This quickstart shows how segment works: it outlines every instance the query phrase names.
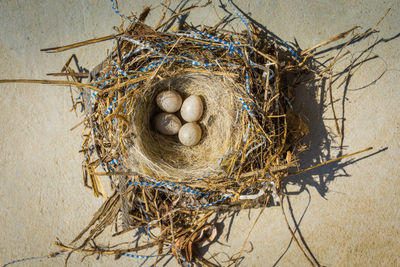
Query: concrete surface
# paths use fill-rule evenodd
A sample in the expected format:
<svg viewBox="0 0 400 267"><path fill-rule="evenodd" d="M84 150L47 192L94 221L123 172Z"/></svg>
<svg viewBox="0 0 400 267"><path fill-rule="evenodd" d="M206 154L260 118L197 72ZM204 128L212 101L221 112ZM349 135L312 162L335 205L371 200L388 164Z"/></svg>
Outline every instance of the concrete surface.
<svg viewBox="0 0 400 267"><path fill-rule="evenodd" d="M300 231L309 248L321 264L331 266L399 266L400 262L400 191L399 186L400 138L400 55L400 4L399 0L385 1L316 1L276 1L259 0L255 1L236 1L238 6L285 41L296 41L304 49L357 25L367 28L375 24L388 8L393 8L379 27L378 34L351 47L351 53L354 57L376 42L371 55L378 57L363 64L346 88L335 89L334 95L339 117L344 114L344 136L345 154L371 146L375 147L373 151L353 158L352 162L344 161L318 169L301 176L292 178L289 187L290 201L296 221L300 224ZM69 89L65 87L18 84L0 84L0 263L4 264L14 259L44 255L53 250L51 243L58 237L67 243L87 224L93 214L102 203L102 199L96 199L82 186L79 154L80 130L68 131L80 119L69 111L70 103ZM113 13L108 0L75 0L55 1L1 0L0 5L0 78L46 78L46 73L59 71L69 56L76 53L81 65L91 68L103 59L113 42L107 42L57 54L44 54L39 49L107 35L113 32L112 26L119 25L120 19ZM255 246L251 254L247 254L241 266L305 266L307 261L291 239L279 207L271 207L265 211L248 239ZM311 129L311 150L302 154L302 166L307 167L325 158L338 156L337 142L329 108L303 104L310 117ZM224 252L231 254L238 252L259 210L235 215L228 242L225 238L231 216L224 222L225 230L218 243L211 248L211 253ZM112 257L88 258L82 263L76 254L71 259L71 266L121 266L136 265L141 262L128 258L122 258L115 263ZM212 24L219 20L211 9L191 13L190 19L196 24ZM20 263L14 266L59 266L63 264L63 257ZM120 9L126 13L140 11L146 1L121 1ZM159 6L148 23L158 21ZM299 92L312 98L315 92L304 90ZM223 265L227 257L220 253L218 257ZM322 116L325 120L316 122L311 120ZM155 8L159 1L149 1ZM286 202L285 207L293 225ZM217 7L220 1L213 1Z"/></svg>

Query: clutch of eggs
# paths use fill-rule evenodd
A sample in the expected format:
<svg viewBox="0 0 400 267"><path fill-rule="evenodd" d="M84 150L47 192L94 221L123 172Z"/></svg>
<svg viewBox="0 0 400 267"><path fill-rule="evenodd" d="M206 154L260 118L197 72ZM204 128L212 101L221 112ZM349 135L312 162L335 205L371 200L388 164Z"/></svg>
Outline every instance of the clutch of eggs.
<svg viewBox="0 0 400 267"><path fill-rule="evenodd" d="M201 98L196 95L189 96L182 103L182 99L178 92L171 90L166 90L160 92L156 97L156 102L158 107L165 112L156 115L154 120L155 128L161 133L165 135L173 135L178 134L179 141L186 146L194 146L200 141L202 133L200 126L196 123L201 117L203 113L203 104ZM180 114L183 120L187 122L183 126L179 118L172 113L179 111L180 109Z"/></svg>

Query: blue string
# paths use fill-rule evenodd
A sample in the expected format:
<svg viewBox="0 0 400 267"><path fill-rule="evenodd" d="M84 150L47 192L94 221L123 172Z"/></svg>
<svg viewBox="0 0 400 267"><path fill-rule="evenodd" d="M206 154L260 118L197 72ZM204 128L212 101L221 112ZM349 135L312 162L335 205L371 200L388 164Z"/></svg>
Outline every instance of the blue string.
<svg viewBox="0 0 400 267"><path fill-rule="evenodd" d="M128 76L129 74L121 69L116 62L112 60L113 65L115 66L120 73L124 76Z"/></svg>
<svg viewBox="0 0 400 267"><path fill-rule="evenodd" d="M181 255L180 254L180 258L183 260L187 267L191 267L191 264Z"/></svg>
<svg viewBox="0 0 400 267"><path fill-rule="evenodd" d="M121 255L126 256L133 258L142 259L147 259L152 257L156 257L155 256L149 255L138 255L125 253Z"/></svg>
<svg viewBox="0 0 400 267"><path fill-rule="evenodd" d="M270 80L275 77L275 75L274 71L270 69L270 73L269 80Z"/></svg>
<svg viewBox="0 0 400 267"><path fill-rule="evenodd" d="M289 51L292 56L299 62L301 62L301 60L300 58L297 54L286 42L282 41L283 46L285 46Z"/></svg>
<svg viewBox="0 0 400 267"><path fill-rule="evenodd" d="M206 33L196 30L195 29L194 33L200 34L209 38L208 40L211 41L213 41L221 43L227 46L232 45L241 45L243 44L237 41L229 42L221 39L217 37L210 34ZM232 49L236 48L232 46Z"/></svg>
<svg viewBox="0 0 400 267"><path fill-rule="evenodd" d="M116 165L115 167L116 167L122 164L123 159L121 157L118 161L118 159L113 159L107 163L107 165L110 171L112 172L114 171L114 166L111 165ZM104 165L103 168L104 170Z"/></svg>
<svg viewBox="0 0 400 267"><path fill-rule="evenodd" d="M240 42L235 41L233 42L229 42L221 39L210 34L199 31L195 31L189 32L181 33L169 32L179 35L184 35L189 36L196 39L203 40L220 43L222 45L216 46L218 47L227 49L229 51L229 55L231 55L235 52L245 61L249 63L250 66L261 69L265 71L265 67L262 66L254 62L250 59L245 59L243 51L239 48L241 47L237 47L234 45L243 46ZM201 38L195 34L199 34L207 37L208 39ZM273 74L272 77L270 75L270 79L273 78ZM252 49L251 45L248 46ZM235 65L231 64L233 65L231 66L237 66Z"/></svg>
<svg viewBox="0 0 400 267"><path fill-rule="evenodd" d="M250 105L251 104L246 104L246 102L242 99L244 98L238 98L239 100L242 104L244 109L246 109L250 116L254 118L255 116L253 111L251 110Z"/></svg>
<svg viewBox="0 0 400 267"><path fill-rule="evenodd" d="M155 255L140 255L128 253L124 253L120 255L129 257L133 258L142 259L147 259L161 256L165 256L169 254Z"/></svg>
<svg viewBox="0 0 400 267"><path fill-rule="evenodd" d="M115 14L117 14L122 18L127 20L131 22L135 22L134 21L123 14L121 13L120 12L116 7L115 5L115 1L114 0L110 0L110 1L112 4L112 9L114 10Z"/></svg>
<svg viewBox="0 0 400 267"><path fill-rule="evenodd" d="M31 257L23 258L11 261L3 265L3 267L11 265L18 263L27 261L36 260L47 258L49 258L49 255L45 255L47 256L43 256ZM57 253L54 257L60 256L65 254L68 252L59 252L61 253Z"/></svg>
<svg viewBox="0 0 400 267"><path fill-rule="evenodd" d="M88 148L86 145L82 147L85 149L89 149L86 151L86 155L85 157L86 161L88 160L93 151L94 147L94 145L92 145Z"/></svg>
<svg viewBox="0 0 400 267"><path fill-rule="evenodd" d="M75 99L76 101L81 99L83 95L83 92L80 92L79 97L76 97Z"/></svg>
<svg viewBox="0 0 400 267"><path fill-rule="evenodd" d="M231 56L232 52L237 52L242 58L244 55L240 48L233 46L236 45L241 45L241 43L239 42L233 41L235 42L229 42L221 39L210 34L201 32L202 31L193 31L196 33L200 34L209 38L208 40L210 41L214 41L223 44L221 47L229 50Z"/></svg>
<svg viewBox="0 0 400 267"><path fill-rule="evenodd" d="M239 42L233 41L235 42L229 42L221 39L210 34L199 31L195 30L197 31L187 31L183 33L177 32L170 32L168 33L179 35L187 36L196 39L205 41L214 42L220 43L220 45L213 45L216 47L228 49L230 53L229 53L231 56L232 52L236 52L242 57L244 55L240 48L234 46L237 45L241 45L241 43ZM203 38L197 35L201 35L206 37L209 39Z"/></svg>
<svg viewBox="0 0 400 267"><path fill-rule="evenodd" d="M160 187L167 188L168 190L168 186L177 187L178 187L186 193L197 195L203 197L207 196L215 192L207 192L197 191L190 188L186 186L178 185L180 184L165 181L161 182L154 183L144 182L129 181L128 184L131 185L141 186L152 187Z"/></svg>
<svg viewBox="0 0 400 267"><path fill-rule="evenodd" d="M48 257L47 254L46 256L32 257L25 258L14 260L3 265L3 267L17 263L26 261L35 260L46 258Z"/></svg>
<svg viewBox="0 0 400 267"><path fill-rule="evenodd" d="M241 42L229 42L221 39L210 34L199 31L194 31L190 32L181 33L177 32L168 32L177 35L184 35L192 37L196 39L204 40L204 39L195 34L199 34L208 37L206 40L222 44L215 47L218 47L228 49L230 54L236 52L244 60L249 62L250 66L265 70L265 67L255 63L251 60L246 59L242 51L239 47L235 47L235 45L241 45ZM191 59L185 59L170 57L160 53L160 49L157 51L152 48L155 44L147 43L143 43L134 39L125 37L121 37L121 39L128 41L138 46L149 50L155 54L164 58L164 60L175 60L180 63L188 63L195 66L213 67L217 65L214 63L205 63L201 62ZM145 72L153 69L155 66L145 67L140 70ZM238 67L238 65L232 64L225 64L223 65ZM169 44L171 42L165 42Z"/></svg>
<svg viewBox="0 0 400 267"><path fill-rule="evenodd" d="M246 71L245 76L245 86L247 93L249 96L251 95L250 88L249 76L248 71Z"/></svg>
<svg viewBox="0 0 400 267"><path fill-rule="evenodd" d="M143 43L138 41L131 38L123 37L120 38L134 44L138 46L144 47L146 49L163 58L164 62L171 60L175 60L180 63L188 63L193 65L195 66L212 67L217 65L213 63L204 63L191 59L181 59L167 56L153 49L151 44ZM154 68L156 66L152 66L148 67L145 67L140 70L146 72Z"/></svg>
<svg viewBox="0 0 400 267"><path fill-rule="evenodd" d="M113 180L111 175L108 176L108 177L110 181L115 187L118 192L119 192L119 191ZM99 161L100 159L102 169L105 171L103 172L107 172L106 167L103 162L102 163L100 158ZM94 126L92 129L93 133L94 136L97 132L96 128ZM91 148L93 148L96 146L92 145ZM92 151L89 147L89 151L91 152ZM88 158L88 154L87 153L87 157L86 159ZM112 170L112 168L109 169Z"/></svg>
<svg viewBox="0 0 400 267"><path fill-rule="evenodd" d="M231 1L232 0L227 0L227 1L231 7L234 11L235 13L234 15L238 17L242 22L245 26L246 27L249 34L250 40L250 47L251 47L253 43L253 39L251 31L249 27L249 23L240 13L234 6Z"/></svg>
<svg viewBox="0 0 400 267"><path fill-rule="evenodd" d="M107 115L111 113L114 103L118 100L117 99L115 96L107 109L105 113Z"/></svg>
<svg viewBox="0 0 400 267"><path fill-rule="evenodd" d="M216 46L218 45L211 45L211 46L228 49L230 53L234 52L238 53L239 56L244 57L244 55L242 51L239 47L235 47L235 45L237 45L242 46L243 44L239 42L233 41L235 42L231 42L225 41L221 39L210 34L199 31L188 31L184 33L168 32L170 33L180 35L185 35L196 39L213 42L217 42L223 45ZM289 50L290 54L299 62L302 60L300 58L297 54L286 42L282 41L277 41L279 42L285 47ZM249 60L249 64L254 67L258 67L259 68L258 64L255 63L251 60ZM207 37L209 39L201 38L194 34L199 34ZM244 22L246 26L247 28L248 26L248 22ZM252 44L248 45L252 50ZM251 32L248 27L248 29L251 37ZM269 78L273 78L273 76ZM227 1L230 2L230 0ZM251 41L252 42L252 38Z"/></svg>
<svg viewBox="0 0 400 267"><path fill-rule="evenodd" d="M285 99L287 103L288 104L290 109L293 111L294 111L293 108L293 107L289 98L285 96Z"/></svg>
<svg viewBox="0 0 400 267"><path fill-rule="evenodd" d="M187 205L188 208L201 208L213 206L222 202L225 200L230 198L234 196L234 194L230 194L228 195L227 195L211 203L204 204L202 205L194 205L196 206L191 205Z"/></svg>
<svg viewBox="0 0 400 267"><path fill-rule="evenodd" d="M179 42L184 44L187 43L192 43L201 46L206 49L213 50L219 48L223 48L225 47L221 45L205 44L200 42L196 42L191 40L187 40ZM157 43L156 46L158 46L158 51L160 52L162 47L165 46L169 45L174 44L177 42L175 41L168 41L170 42Z"/></svg>

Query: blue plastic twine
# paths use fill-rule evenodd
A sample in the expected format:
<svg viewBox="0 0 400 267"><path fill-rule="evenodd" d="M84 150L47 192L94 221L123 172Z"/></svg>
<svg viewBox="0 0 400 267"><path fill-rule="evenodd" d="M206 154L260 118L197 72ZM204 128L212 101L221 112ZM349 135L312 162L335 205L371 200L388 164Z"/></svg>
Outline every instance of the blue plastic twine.
<svg viewBox="0 0 400 267"><path fill-rule="evenodd" d="M231 0L227 0L227 1L233 10L234 10L235 14L233 14L241 20L241 21L245 26L249 34L250 40L250 49L253 43L253 39L251 31L249 27L249 23L240 13L234 6Z"/></svg>
<svg viewBox="0 0 400 267"><path fill-rule="evenodd" d="M127 20L133 23L134 21L126 16L127 15L122 14L117 8L115 4L115 1L114 0L110 0L110 1L112 4L112 9L114 10L115 14L117 14L122 18Z"/></svg>
<svg viewBox="0 0 400 267"><path fill-rule="evenodd" d="M11 265L22 262L36 260L47 258L49 258L49 255L46 255L44 256L30 257L14 260L3 265L3 267ZM69 252L61 252L57 254L54 257L60 256L65 254Z"/></svg>

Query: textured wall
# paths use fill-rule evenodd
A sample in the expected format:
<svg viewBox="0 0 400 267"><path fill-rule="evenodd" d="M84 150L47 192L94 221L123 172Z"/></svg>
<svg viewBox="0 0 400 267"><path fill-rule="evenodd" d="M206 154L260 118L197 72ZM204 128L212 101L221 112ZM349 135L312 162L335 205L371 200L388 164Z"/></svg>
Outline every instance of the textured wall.
<svg viewBox="0 0 400 267"><path fill-rule="evenodd" d="M239 7L250 14L252 18L286 41L296 40L303 49L325 40L356 25L367 28L375 24L388 8L392 10L379 27L378 39L372 37L351 47L353 58L373 44L372 55L377 57L364 64L352 78L346 89L335 90L334 95L339 117L344 113L345 154L371 146L375 148L373 152L354 157L353 164L335 163L291 179L294 184L289 186L291 204L302 235L316 258L323 264L332 266L399 265L400 197L399 141L400 133L400 52L400 5L398 0L388 1L277 1L258 0L254 1L237 1ZM103 200L93 198L91 192L83 188L78 151L80 143L80 130L68 131L81 119L70 112L69 88L65 87L23 84L0 84L0 265L17 258L47 254L52 248L51 242L57 237L68 242L86 225ZM76 53L82 65L91 68L103 59L113 42L107 42L57 54L41 53L40 49L107 35L113 32L112 26L119 25L120 19L112 11L109 1L89 0L42 1L2 0L0 4L0 78L45 78L46 73L59 71L71 53ZM308 264L290 237L279 206L266 209L250 236L254 249L251 254L247 254L243 266L270 266L277 262L282 266ZM321 147L329 148L323 154L333 157L337 156L337 138L330 141L324 137L335 135L330 109L311 104L315 93L304 88L298 92L309 102L296 104L306 111L311 124L310 151L303 154L302 166L308 166L320 158ZM224 232L219 240L225 245L215 244L210 252L238 252L259 210L244 212L235 217L228 242ZM122 257L117 263L111 258L101 258L98 262L93 256L80 263L80 257L72 256L71 266L105 266L137 264L135 260ZM194 24L212 24L218 21L213 9L194 11L190 18ZM120 1L120 9L126 13L140 11L146 1ZM23 266L60 266L64 260L59 258L19 264ZM160 10L158 1L148 1L156 8L155 15ZM147 22L151 24L159 19L156 15ZM230 216L224 223L228 230ZM317 122L313 119L321 117L326 120ZM220 260L227 259L220 253Z"/></svg>

